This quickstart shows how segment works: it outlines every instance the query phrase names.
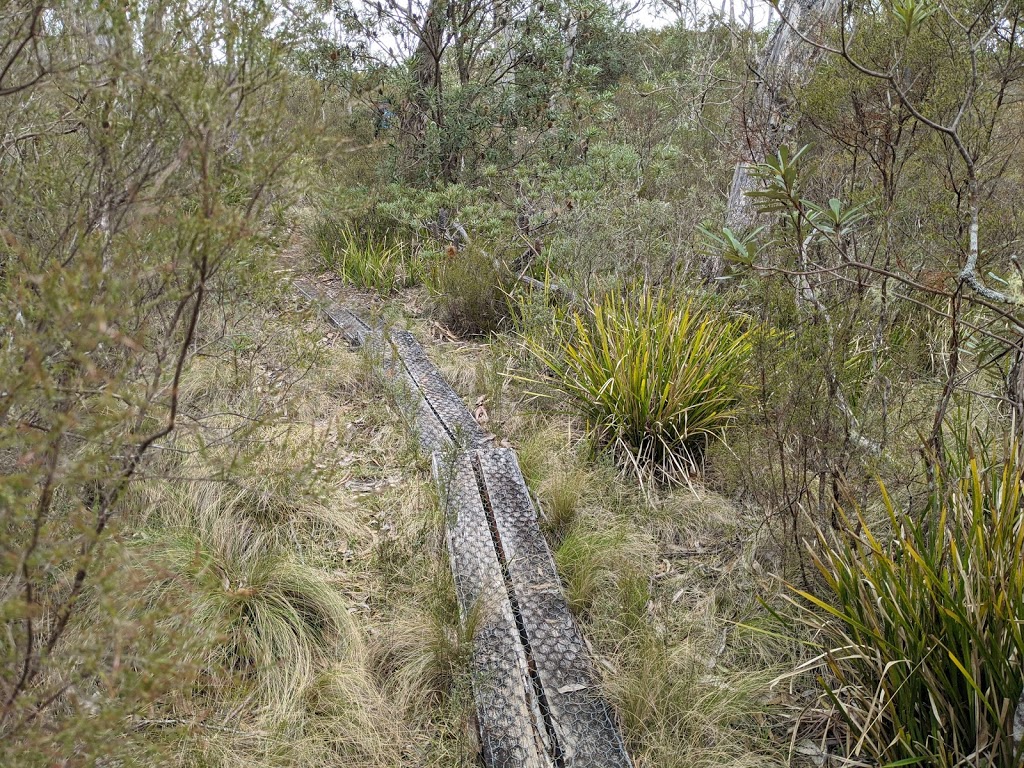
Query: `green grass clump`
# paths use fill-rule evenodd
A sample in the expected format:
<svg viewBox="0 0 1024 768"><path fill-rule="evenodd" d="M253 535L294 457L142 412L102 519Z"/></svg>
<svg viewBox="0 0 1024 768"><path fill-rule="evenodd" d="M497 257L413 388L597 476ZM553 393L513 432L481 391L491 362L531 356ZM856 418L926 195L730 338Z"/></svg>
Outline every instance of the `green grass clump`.
<svg viewBox="0 0 1024 768"><path fill-rule="evenodd" d="M542 340L527 340L529 349L552 373L557 387L577 405L595 430L599 441L611 447L618 461L643 477L650 476L669 482L680 479L696 467L709 440L720 437L735 415L742 370L751 347L749 333L691 298L677 302L673 296L645 291L632 298L610 293L594 305L592 315L575 313L570 323L558 327L554 349Z"/></svg>
<svg viewBox="0 0 1024 768"><path fill-rule="evenodd" d="M883 499L893 534L885 537L859 516L858 532L826 544L814 559L828 589L821 597L794 588L801 617L815 632L825 651L820 658L829 673L822 681L827 706L836 708L849 728L848 755L868 757L880 765L1018 767L1024 754L1013 738L1014 717L1024 685L1020 669L1024 654L1024 516L1021 509L1022 462L1017 448L1006 459L998 462L971 460L966 477L920 515L898 510L883 489Z"/></svg>
<svg viewBox="0 0 1024 768"><path fill-rule="evenodd" d="M323 573L292 556L235 510L231 499L221 493L203 490L190 495L183 506L164 513L164 525L141 539L138 555L141 568L151 575L149 591L153 598L180 605L180 615L189 619L192 634L210 638L197 665L210 677L205 683L218 688L230 682L243 688L251 686L250 695L270 711L287 712L313 678L317 666L337 655L337 648L359 643L345 600Z"/></svg>
<svg viewBox="0 0 1024 768"><path fill-rule="evenodd" d="M314 223L311 234L311 247L314 260L325 270L334 272L354 286L387 295L420 282L421 270L418 261L409 253L404 245L370 234L359 233L347 225L331 218L320 218Z"/></svg>
<svg viewBox="0 0 1024 768"><path fill-rule="evenodd" d="M468 336L485 336L500 330L508 320L509 312L502 274L487 253L472 245L460 251L448 250L437 259L426 276L425 280L444 323L458 333Z"/></svg>

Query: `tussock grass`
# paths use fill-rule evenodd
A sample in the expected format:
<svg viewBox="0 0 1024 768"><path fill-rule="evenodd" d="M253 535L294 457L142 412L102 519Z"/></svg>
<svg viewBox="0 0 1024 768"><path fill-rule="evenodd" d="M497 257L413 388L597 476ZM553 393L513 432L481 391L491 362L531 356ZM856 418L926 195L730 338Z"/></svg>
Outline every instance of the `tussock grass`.
<svg viewBox="0 0 1024 768"><path fill-rule="evenodd" d="M505 290L507 280L495 265L490 256L478 247L471 245L459 252L443 254L435 259L424 278L442 321L455 332L468 336L486 336L507 326L510 315Z"/></svg>
<svg viewBox="0 0 1024 768"><path fill-rule="evenodd" d="M411 741L416 747L403 764L458 768L476 765L476 740L471 722L474 709L469 676L469 661L477 619L472 615L462 626L443 540L444 517L430 475L422 473L410 479L409 484L382 495L375 504L386 527L374 549L371 588L382 603L374 624L368 664L386 698L419 737Z"/></svg>
<svg viewBox="0 0 1024 768"><path fill-rule="evenodd" d="M217 485L193 484L182 491L179 503L160 512L160 527L145 536L138 546L138 567L149 575L151 599L178 602L195 632L212 639L197 665L215 680L234 678L243 689L248 688L260 708L275 713L289 710L313 678L317 663L333 655L335 646L343 648L360 642L344 601L323 573L297 560L238 512L239 498L227 496Z"/></svg>
<svg viewBox="0 0 1024 768"><path fill-rule="evenodd" d="M577 468L555 470L540 484L538 496L544 500L541 507L542 525L550 537L557 542L561 541L573 527L591 479L590 473Z"/></svg>
<svg viewBox="0 0 1024 768"><path fill-rule="evenodd" d="M639 765L755 768L785 765L790 720L789 695L772 690L772 683L803 655L797 642L777 639L778 624L758 600L759 595L773 598L779 587L769 575L778 554L770 533L726 499L698 487L642 494L611 465L592 464L588 441L563 414L519 409L506 423L525 475L544 512L543 521L569 601L594 649L606 693L620 717L631 754ZM743 630L739 623L762 625L767 632ZM506 392L508 402L517 402L516 393Z"/></svg>
<svg viewBox="0 0 1024 768"><path fill-rule="evenodd" d="M421 282L423 268L418 259L410 253L404 244L379 237L372 233L361 233L346 224L332 218L320 217L312 226L309 237L310 251L314 261L321 269L334 272L356 287L386 295Z"/></svg>
<svg viewBox="0 0 1024 768"><path fill-rule="evenodd" d="M768 699L771 683L784 668L778 645L752 633L741 633L734 628L737 620L766 614L755 598L759 581L742 563L748 554L727 537L738 526L735 520L725 526L709 517L699 517L689 491L680 491L684 504L671 495L659 498L657 508L642 504L626 513L615 508L614 476L586 495L575 525L559 546L556 555L566 591L602 661L605 690L620 716L634 757L638 762L662 766L781 766L780 750L772 746L772 733L764 702ZM698 551L693 542L701 540L707 551Z"/></svg>
<svg viewBox="0 0 1024 768"><path fill-rule="evenodd" d="M555 560L573 613L586 615L594 605L595 600L615 583L618 562L628 551L625 545L626 534L621 526L594 526L592 519L575 526L564 537L555 553Z"/></svg>
<svg viewBox="0 0 1024 768"><path fill-rule="evenodd" d="M729 766L733 768L778 765L783 764L760 750L751 735L757 732L758 700L771 679L765 674L752 674L746 670L735 670L711 676L701 660L682 647L671 649L648 641L630 643L628 652L619 655L619 673L609 678L608 690L639 753L652 765L680 768L687 766Z"/></svg>
<svg viewBox="0 0 1024 768"><path fill-rule="evenodd" d="M302 311L253 306L251 314L236 309L212 315L204 337L205 351L188 369L181 388L184 426L149 467L149 479L134 485L125 500L125 521L132 534L126 543L133 594L124 596L126 622L147 628L173 659L176 676L138 725L138 743L175 756L170 764L216 766L435 766L472 766L475 752L466 664L473 628L460 629L450 577L442 559L441 517L416 454L408 449L405 428L362 355L336 344L319 320ZM237 360L224 370L224 355L237 354Z"/></svg>

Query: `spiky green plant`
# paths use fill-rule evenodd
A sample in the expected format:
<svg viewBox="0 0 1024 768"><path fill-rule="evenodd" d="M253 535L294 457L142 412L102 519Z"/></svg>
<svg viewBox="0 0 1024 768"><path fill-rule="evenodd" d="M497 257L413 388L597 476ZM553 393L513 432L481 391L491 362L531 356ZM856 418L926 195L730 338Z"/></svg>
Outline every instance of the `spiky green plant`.
<svg viewBox="0 0 1024 768"><path fill-rule="evenodd" d="M828 590L821 596L793 587L801 617L823 644L821 684L829 704L837 709L850 728L849 755L869 757L881 765L1018 768L1024 755L1013 737L1014 716L1024 687L1024 516L1021 509L1021 453L1014 447L1002 461L971 459L965 476L918 516L898 509L882 487L882 496L893 534L885 536L858 512L859 531L826 542L814 560Z"/></svg>
<svg viewBox="0 0 1024 768"><path fill-rule="evenodd" d="M556 385L585 415L601 443L609 445L619 462L640 474L673 482L695 469L709 440L721 437L736 414L741 374L751 347L750 335L737 321L728 320L696 300L643 290L635 298L611 292L593 305L592 315L578 312L557 327L555 345L527 338L527 347L551 371Z"/></svg>
<svg viewBox="0 0 1024 768"><path fill-rule="evenodd" d="M361 234L345 224L330 218L321 218L314 223L311 234L313 256L322 268L334 272L357 287L374 291L386 295L419 282L422 276L419 262L409 254L403 244L376 237L372 234Z"/></svg>

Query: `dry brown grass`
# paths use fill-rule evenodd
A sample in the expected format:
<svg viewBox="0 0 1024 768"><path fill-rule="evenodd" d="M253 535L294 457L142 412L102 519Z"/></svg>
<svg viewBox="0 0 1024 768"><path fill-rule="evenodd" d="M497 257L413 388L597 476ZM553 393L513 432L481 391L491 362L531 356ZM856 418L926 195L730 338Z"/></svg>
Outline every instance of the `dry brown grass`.
<svg viewBox="0 0 1024 768"><path fill-rule="evenodd" d="M469 766L474 759L465 658L469 640L460 634L451 583L441 551L440 519L427 472L408 442L403 423L361 353L350 351L319 319L290 299L211 317L203 355L196 358L183 383L184 424L124 503L130 569L145 586L130 606L136 621L155 623L164 641L190 637L169 651L184 674L140 721L137 731L156 747L168 747L177 765L256 766Z"/></svg>
<svg viewBox="0 0 1024 768"><path fill-rule="evenodd" d="M169 528L196 527L195 510L209 507L220 551L244 548L299 569L345 611L344 642L323 643L278 662L293 668L240 680L238 670L222 666L220 687L181 690L164 712L180 725L152 730L151 736L177 744L180 765L319 765L456 767L476 764L467 663L473 632L461 629L441 533L443 523L424 458L411 446L401 418L360 354L349 350L309 313L293 311L276 320L270 311L260 321L274 340L247 353L247 385L199 361L186 383L186 398L241 413L275 403L272 420L246 432L241 446L225 439L197 449L200 437L237 429L237 417L214 418L183 432L177 444L186 454L167 454L160 469L194 479L152 480L135 489L135 519L153 541ZM770 577L774 546L742 511L726 500L698 488L644 496L613 467L595 463L580 428L562 415L530 404L507 372L515 363L500 341L490 346L441 340L436 326L391 313L413 329L470 406L484 405L488 428L517 449L572 605L583 624L638 766L764 766L784 762L791 695L770 686L794 648L738 625L771 625L755 597L777 589ZM272 386L301 343L308 345L306 372L286 385ZM197 468L232 465L229 483L195 483ZM205 596L240 586L230 577L227 588L204 582ZM188 571L181 558L167 570ZM211 653L212 644L191 653Z"/></svg>

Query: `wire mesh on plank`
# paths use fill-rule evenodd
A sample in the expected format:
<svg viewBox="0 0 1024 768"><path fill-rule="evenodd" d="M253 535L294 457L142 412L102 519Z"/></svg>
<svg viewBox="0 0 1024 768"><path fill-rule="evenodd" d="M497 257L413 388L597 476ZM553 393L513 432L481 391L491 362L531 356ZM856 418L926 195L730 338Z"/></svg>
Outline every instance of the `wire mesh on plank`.
<svg viewBox="0 0 1024 768"><path fill-rule="evenodd" d="M447 450L452 443L448 431L428 402L400 359L386 351L383 355L383 364L385 371L397 386L397 397L399 409L411 422L416 439L425 451L431 452Z"/></svg>
<svg viewBox="0 0 1024 768"><path fill-rule="evenodd" d="M344 307L324 296L320 290L303 277L294 281L296 290L320 308L332 324L340 330L347 343L353 346L360 346L365 343L372 330L370 325L357 315Z"/></svg>
<svg viewBox="0 0 1024 768"><path fill-rule="evenodd" d="M448 454L434 453L434 472L448 518L447 533L450 560L462 621L473 628L472 677L480 738L485 765L491 768L554 768L547 754L543 723L534 697L527 660L508 596L504 574L496 553L469 454L454 455L450 450Z"/></svg>
<svg viewBox="0 0 1024 768"><path fill-rule="evenodd" d="M627 768L631 764L612 710L599 690L599 678L581 633L568 607L550 551L538 525L535 511L513 450L499 448L473 452L487 500L493 510L498 537L497 550L506 565L527 637L529 653L543 689L543 702L550 714L565 766L572 768Z"/></svg>
<svg viewBox="0 0 1024 768"><path fill-rule="evenodd" d="M491 440L479 426L461 399L427 357L422 347L408 331L396 330L391 332L391 339L410 374L428 402L448 431L454 444L467 448L487 445Z"/></svg>

